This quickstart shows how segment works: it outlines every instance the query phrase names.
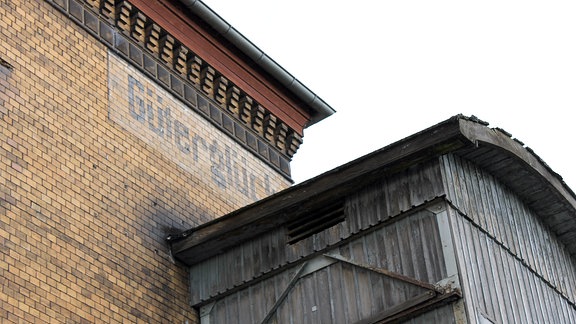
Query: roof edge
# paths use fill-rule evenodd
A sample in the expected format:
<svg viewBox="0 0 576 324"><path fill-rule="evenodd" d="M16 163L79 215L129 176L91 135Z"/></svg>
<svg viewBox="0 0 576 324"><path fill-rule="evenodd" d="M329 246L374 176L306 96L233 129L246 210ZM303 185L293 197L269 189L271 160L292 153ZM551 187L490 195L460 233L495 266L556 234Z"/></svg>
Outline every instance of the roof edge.
<svg viewBox="0 0 576 324"><path fill-rule="evenodd" d="M460 118L461 133L477 145L489 145L494 146L509 153L523 163L543 180L551 186L576 210L576 195L567 184L563 181L562 177L551 169L533 150L526 146L520 141L514 138L507 132L499 128L487 128L480 124L465 118Z"/></svg>
<svg viewBox="0 0 576 324"><path fill-rule="evenodd" d="M277 63L216 13L200 0L177 0L181 3L210 26L252 60L260 67L291 92L299 99L310 107L313 111L310 121L305 127L310 126L326 118L335 113L335 110Z"/></svg>
<svg viewBox="0 0 576 324"><path fill-rule="evenodd" d="M286 209L302 205L307 202L317 203L315 198L330 191L332 196L342 195L360 185L364 179L374 177L379 172L394 173L407 167L433 157L459 149L474 145L460 133L459 116L455 116L436 125L334 169L316 177L291 187L218 218L178 234L168 236L167 239L171 245L173 254L176 255L202 242L220 237L224 232L233 231L249 224L261 221Z"/></svg>
<svg viewBox="0 0 576 324"><path fill-rule="evenodd" d="M185 254L187 250L194 249L212 240L222 248L233 238L222 234L232 233L242 239L248 239L241 229L253 224L260 224L258 233L254 232L248 234L254 236L266 231L269 227L278 226L288 217L293 217L297 213L341 198L363 186L371 179L397 173L418 164L448 153L465 154L476 150L480 147L488 147L512 158L529 176L530 181L543 190L554 192L551 198L562 206L563 211L575 216L576 206L576 195L547 164L522 143L501 129L488 127L487 123L473 116L469 117L457 115L426 129L325 173L204 224L168 238L174 256ZM534 193L514 191L518 194L532 201L542 201ZM503 182L513 185L514 175L507 176L497 175ZM576 255L576 242L569 248ZM576 229L576 223L571 228Z"/></svg>

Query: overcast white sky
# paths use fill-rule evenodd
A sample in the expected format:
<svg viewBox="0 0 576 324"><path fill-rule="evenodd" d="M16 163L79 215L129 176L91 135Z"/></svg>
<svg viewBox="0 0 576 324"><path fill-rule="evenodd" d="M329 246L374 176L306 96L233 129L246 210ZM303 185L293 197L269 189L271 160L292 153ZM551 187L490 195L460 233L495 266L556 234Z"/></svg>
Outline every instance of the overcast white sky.
<svg viewBox="0 0 576 324"><path fill-rule="evenodd" d="M336 114L306 130L303 144L293 160L292 169L294 180L300 182L424 129L459 113L476 116L490 123L490 127L501 127L530 147L561 176L572 189L576 190L576 155L573 143L575 127L573 114L576 107L576 1L450 1L438 0L416 1L407 0L379 1L300 0L282 1L260 0L204 0L207 5L336 110Z"/></svg>

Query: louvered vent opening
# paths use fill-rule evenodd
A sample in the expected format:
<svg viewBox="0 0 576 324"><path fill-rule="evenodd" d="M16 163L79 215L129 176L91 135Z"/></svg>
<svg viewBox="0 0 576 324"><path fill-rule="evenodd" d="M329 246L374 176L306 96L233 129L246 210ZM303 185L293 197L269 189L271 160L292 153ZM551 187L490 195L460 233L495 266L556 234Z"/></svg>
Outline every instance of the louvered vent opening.
<svg viewBox="0 0 576 324"><path fill-rule="evenodd" d="M287 229L288 243L293 244L297 242L329 228L345 220L344 207L342 203L330 206L329 207L314 211L287 224Z"/></svg>

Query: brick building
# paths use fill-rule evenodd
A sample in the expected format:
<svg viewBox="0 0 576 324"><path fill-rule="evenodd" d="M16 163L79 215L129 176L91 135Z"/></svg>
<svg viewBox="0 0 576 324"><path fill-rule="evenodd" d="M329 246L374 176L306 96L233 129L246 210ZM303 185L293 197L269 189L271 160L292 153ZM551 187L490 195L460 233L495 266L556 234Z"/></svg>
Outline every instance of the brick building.
<svg viewBox="0 0 576 324"><path fill-rule="evenodd" d="M334 113L330 107L198 0L17 0L0 2L0 240L0 321L11 323L133 323L434 323L573 323L576 319L576 196L538 156L501 129L492 129L479 119L456 116L384 148L296 186L291 186L290 162L302 142L304 129Z"/></svg>
<svg viewBox="0 0 576 324"><path fill-rule="evenodd" d="M168 235L203 223L291 186L289 162L302 141L303 129L333 113L332 109L204 5L195 1L99 0L0 1L0 114L1 118L0 207L0 322L117 322L196 323L196 313L189 305L187 269L174 264L165 240Z"/></svg>

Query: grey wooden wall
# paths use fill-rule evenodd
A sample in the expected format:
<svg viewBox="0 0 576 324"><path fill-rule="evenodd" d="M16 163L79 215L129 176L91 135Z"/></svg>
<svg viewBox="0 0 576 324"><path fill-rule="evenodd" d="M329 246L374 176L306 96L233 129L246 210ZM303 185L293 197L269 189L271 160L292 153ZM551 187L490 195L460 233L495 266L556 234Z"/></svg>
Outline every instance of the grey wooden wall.
<svg viewBox="0 0 576 324"><path fill-rule="evenodd" d="M193 305L206 301L219 294L232 289L246 282L265 275L281 267L295 262L316 252L338 243L354 234L371 227L375 224L389 219L444 194L439 162L432 161L417 169L403 172L370 185L344 200L346 220L339 224L294 244L287 244L286 228L281 227L237 246L218 256L190 267L191 288L191 299Z"/></svg>
<svg viewBox="0 0 576 324"><path fill-rule="evenodd" d="M354 323L363 319L369 318L382 311L424 293L426 289L347 263L335 262L301 277L289 292L284 300L270 318L270 323ZM425 209L385 226L368 232L338 247L327 250L325 254L335 254L357 263L390 270L430 283L435 283L447 277L441 240L436 215ZM285 270L266 279L258 281L215 301L210 307L202 309L211 323L261 323L274 304L286 290L302 262L297 262ZM442 307L422 316L412 319L410 323L429 323L434 319L438 323L455 323L452 307Z"/></svg>
<svg viewBox="0 0 576 324"><path fill-rule="evenodd" d="M441 158L446 187L447 197L453 204L450 214L462 281L464 296L470 318L473 323L480 312L499 323L576 323L576 263L564 246L533 212L509 189L492 176L469 162L453 155L448 155Z"/></svg>
<svg viewBox="0 0 576 324"><path fill-rule="evenodd" d="M235 247L218 256L191 267L192 305L203 305L204 318L210 318L210 323L259 323L268 315L271 322L286 323L350 323L372 316L377 312L421 293L421 289L342 262L330 263L293 280L300 266L307 262L317 262L320 254L335 254L352 261L396 272L429 283L435 283L457 274L462 285L467 318L449 305L413 319L413 323L478 321L483 318L499 323L517 322L576 323L576 263L566 249L536 215L511 190L485 171L455 155L446 155L439 159L367 185L344 199L345 221L294 244L287 244L286 228L281 227ZM432 212L429 202L441 200L442 211Z"/></svg>

